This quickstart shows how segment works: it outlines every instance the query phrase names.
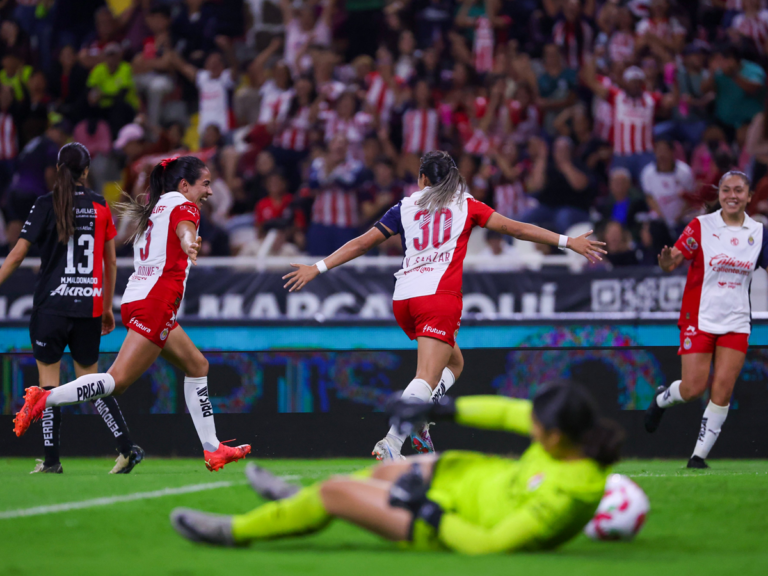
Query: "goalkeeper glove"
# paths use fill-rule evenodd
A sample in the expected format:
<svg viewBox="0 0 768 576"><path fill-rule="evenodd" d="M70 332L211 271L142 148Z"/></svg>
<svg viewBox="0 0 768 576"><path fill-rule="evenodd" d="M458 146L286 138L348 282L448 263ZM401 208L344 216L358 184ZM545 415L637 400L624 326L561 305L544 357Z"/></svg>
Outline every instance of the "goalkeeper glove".
<svg viewBox="0 0 768 576"><path fill-rule="evenodd" d="M385 409L390 416L390 425L395 427L400 434L410 434L414 429L418 429L428 422L447 421L454 421L456 414L455 400L444 395L438 402L423 402L402 399L401 395L393 396Z"/></svg>

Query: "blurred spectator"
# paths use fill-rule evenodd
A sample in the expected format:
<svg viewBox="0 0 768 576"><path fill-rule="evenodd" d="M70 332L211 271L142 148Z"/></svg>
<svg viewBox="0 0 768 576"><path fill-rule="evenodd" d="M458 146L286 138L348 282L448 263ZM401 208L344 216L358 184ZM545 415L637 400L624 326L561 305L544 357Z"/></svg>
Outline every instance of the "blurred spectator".
<svg viewBox="0 0 768 576"><path fill-rule="evenodd" d="M312 61L309 51L310 46L330 47L332 37L331 22L335 9L335 0L328 0L322 4L322 11L320 17L316 17L316 5L312 2L305 2L301 4L292 4L290 0L280 0L280 5L283 15L283 21L285 29L285 59L294 76L307 72L312 68Z"/></svg>
<svg viewBox="0 0 768 576"><path fill-rule="evenodd" d="M59 112L76 122L83 118L86 113L87 82L89 73L78 61L76 51L70 44L60 50L58 60L53 64L51 73L48 80L49 92Z"/></svg>
<svg viewBox="0 0 768 576"><path fill-rule="evenodd" d="M20 101L24 100L28 82L33 72L33 68L25 63L18 50L14 49L4 50L2 54L2 70L0 70L0 85L11 86L15 100Z"/></svg>
<svg viewBox="0 0 768 576"><path fill-rule="evenodd" d="M148 119L151 125L158 126L161 120L162 104L164 97L174 90L174 84L169 74L172 70L174 54L170 32L171 15L170 7L160 4L156 4L150 9L146 19L146 23L152 34L144 40L142 51L135 56L132 63L136 87L137 91L146 98Z"/></svg>
<svg viewBox="0 0 768 576"><path fill-rule="evenodd" d="M27 97L24 103L23 118L20 130L20 135L21 145L25 146L27 142L39 136L45 132L49 123L49 117L50 97L48 96L46 79L44 73L37 71L32 74L29 80Z"/></svg>
<svg viewBox="0 0 768 576"><path fill-rule="evenodd" d="M493 193L493 205L500 214L509 218L518 219L524 214L536 206L536 201L527 194L525 187L525 177L530 167L530 162L521 162L518 157L518 148L513 142L509 142L500 150L494 147L489 150L488 157L495 166L497 170L492 179Z"/></svg>
<svg viewBox="0 0 768 576"><path fill-rule="evenodd" d="M723 126L729 138L734 138L736 129L750 122L753 117L762 110L766 94L765 86L766 74L762 67L750 61L742 60L738 48L729 45L715 53L710 60L710 68L711 76L703 82L702 90L706 92L714 89L716 94L715 105L715 117Z"/></svg>
<svg viewBox="0 0 768 576"><path fill-rule="evenodd" d="M649 15L638 23L636 28L637 46L636 50L640 51L646 47L652 50L660 48L670 55L680 53L685 42L686 30L675 17L669 16L669 0L651 0L650 4Z"/></svg>
<svg viewBox="0 0 768 576"><path fill-rule="evenodd" d="M172 23L172 32L176 48L183 59L200 68L204 67L206 57L215 47L215 39L217 32L217 19L213 3L202 0L185 0L182 4L178 13Z"/></svg>
<svg viewBox="0 0 768 576"><path fill-rule="evenodd" d="M135 89L133 73L130 65L122 60L122 51L118 45L114 43L105 48L105 61L95 66L88 77L87 81L88 93L88 102L93 113L107 121L113 134L118 133L122 127L131 122L139 106L139 101Z"/></svg>
<svg viewBox="0 0 768 576"><path fill-rule="evenodd" d="M594 31L588 19L583 16L581 0L564 0L563 4L562 17L555 25L552 33L555 44L560 48L568 68L575 70L582 64L584 56L590 53L594 39Z"/></svg>
<svg viewBox="0 0 768 576"><path fill-rule="evenodd" d="M385 5L384 0L346 0L345 7L347 14L347 19L345 29L345 36L348 40L346 53L348 61L362 53L373 57L379 46L379 38L383 16L382 10Z"/></svg>
<svg viewBox="0 0 768 576"><path fill-rule="evenodd" d="M386 212L390 208L402 199L403 193L402 183L396 177L395 168L391 160L386 157L378 157L373 168L374 179L364 187L361 203L362 228L366 229L381 218Z"/></svg>
<svg viewBox="0 0 768 576"><path fill-rule="evenodd" d="M745 149L751 158L753 163L752 168L752 180L755 184L768 173L768 124L766 110L768 110L768 100L767 98L764 110L756 115L751 122L747 134L745 145Z"/></svg>
<svg viewBox="0 0 768 576"><path fill-rule="evenodd" d="M631 233L620 223L611 219L606 225L603 231L603 240L606 244L605 248L607 252L607 260L615 267L637 265L638 261L635 252L632 248Z"/></svg>
<svg viewBox="0 0 768 576"><path fill-rule="evenodd" d="M732 41L739 43L743 40L751 44L759 55L765 57L768 43L768 10L764 10L762 4L762 0L742 0L743 12L735 16L728 31Z"/></svg>
<svg viewBox="0 0 768 576"><path fill-rule="evenodd" d="M618 167L611 170L609 178L609 196L601 200L599 211L604 221L615 221L632 232L637 228L637 215L648 210L641 193L632 187L632 178L630 172L625 168Z"/></svg>
<svg viewBox="0 0 768 576"><path fill-rule="evenodd" d="M362 162L348 158L348 143L344 134L337 134L329 144L327 152L313 161L308 184L315 196L312 212L312 216L307 238L307 251L313 255L329 255L344 244L358 235L359 216L358 203L358 189L361 184Z"/></svg>
<svg viewBox="0 0 768 576"><path fill-rule="evenodd" d="M667 224L673 238L677 237L687 223L684 219L688 206L685 195L693 192L695 188L693 175L689 166L683 162L675 159L672 143L668 140L660 139L655 144L655 161L647 165L641 174L640 183L650 209Z"/></svg>
<svg viewBox="0 0 768 576"><path fill-rule="evenodd" d="M259 236L263 237L269 229L274 228L286 229L294 226L302 230L307 226L302 212L295 210L293 203L294 197L287 192L286 180L282 173L276 170L270 173L266 179L267 196L258 202L255 209L255 222L259 232Z"/></svg>
<svg viewBox="0 0 768 576"><path fill-rule="evenodd" d="M112 12L108 7L105 6L98 9L94 15L95 25L95 31L86 38L79 52L78 58L81 65L87 69L92 69L97 65L105 61L105 50L108 45L112 43L120 43L121 39L119 33L118 24Z"/></svg>
<svg viewBox="0 0 768 576"><path fill-rule="evenodd" d="M575 71L564 67L562 58L559 48L554 44L545 45L543 60L544 68L538 79L538 87L539 97L538 106L544 114L544 127L551 135L554 131L553 123L558 113L576 102L576 94L575 90L577 79Z"/></svg>
<svg viewBox="0 0 768 576"><path fill-rule="evenodd" d="M424 80L420 80L415 83L413 91L414 95L414 108L406 112L403 118L403 152L410 154L422 154L437 149L439 126L438 114L435 109L429 86Z"/></svg>
<svg viewBox="0 0 768 576"><path fill-rule="evenodd" d="M16 168L16 159L18 155L18 133L14 116L14 101L12 89L8 86L0 86L0 199L4 199L6 190L12 179Z"/></svg>
<svg viewBox="0 0 768 576"><path fill-rule="evenodd" d="M586 169L573 159L573 144L568 137L557 137L550 157L545 141L536 138L529 143L529 150L533 164L526 188L538 199L539 206L528 211L521 216L522 221L546 226L563 235L574 224L589 221L589 208L593 199L590 188L590 179Z"/></svg>

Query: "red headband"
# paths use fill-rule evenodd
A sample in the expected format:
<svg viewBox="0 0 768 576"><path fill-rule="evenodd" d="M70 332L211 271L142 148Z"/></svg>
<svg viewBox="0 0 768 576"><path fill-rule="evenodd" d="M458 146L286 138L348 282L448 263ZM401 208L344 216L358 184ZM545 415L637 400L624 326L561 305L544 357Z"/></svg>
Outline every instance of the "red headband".
<svg viewBox="0 0 768 576"><path fill-rule="evenodd" d="M162 169L166 169L168 165L179 158L178 154L177 156L171 157L164 159L160 162L160 165L164 168Z"/></svg>

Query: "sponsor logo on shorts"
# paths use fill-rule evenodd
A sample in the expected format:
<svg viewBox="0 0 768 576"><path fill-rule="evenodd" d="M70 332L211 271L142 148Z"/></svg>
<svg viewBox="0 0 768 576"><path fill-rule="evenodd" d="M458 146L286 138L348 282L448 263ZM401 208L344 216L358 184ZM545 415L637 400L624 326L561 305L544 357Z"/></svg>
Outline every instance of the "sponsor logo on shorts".
<svg viewBox="0 0 768 576"><path fill-rule="evenodd" d="M748 243L750 246L754 245L755 241L753 237L751 235L748 239Z"/></svg>
<svg viewBox="0 0 768 576"><path fill-rule="evenodd" d="M426 325L424 329L425 332L427 332L443 336L446 336L446 332L441 330L439 330L428 325Z"/></svg>
<svg viewBox="0 0 768 576"><path fill-rule="evenodd" d="M686 337L684 341L683 346L685 350L690 350L690 349L692 346L692 342L690 338L688 337Z"/></svg>
<svg viewBox="0 0 768 576"><path fill-rule="evenodd" d="M690 325L686 328L685 333L686 335L695 336L697 333L697 329L693 326Z"/></svg>
<svg viewBox="0 0 768 576"><path fill-rule="evenodd" d="M151 328L149 328L145 326L133 317L129 322L129 324L134 326L140 330L146 333L150 333L152 332Z"/></svg>
<svg viewBox="0 0 768 576"><path fill-rule="evenodd" d="M539 488L545 479L545 473L538 473L530 478L527 484L528 491L534 491Z"/></svg>
<svg viewBox="0 0 768 576"><path fill-rule="evenodd" d="M698 249L698 244L694 238L692 237L688 237L685 244L689 251L694 251Z"/></svg>
<svg viewBox="0 0 768 576"><path fill-rule="evenodd" d="M45 347L46 345L47 344L38 340L35 341L36 345L37 345L41 347Z"/></svg>
<svg viewBox="0 0 768 576"><path fill-rule="evenodd" d="M169 332L169 328L165 328L161 333L159 337L161 341L165 341L168 336Z"/></svg>

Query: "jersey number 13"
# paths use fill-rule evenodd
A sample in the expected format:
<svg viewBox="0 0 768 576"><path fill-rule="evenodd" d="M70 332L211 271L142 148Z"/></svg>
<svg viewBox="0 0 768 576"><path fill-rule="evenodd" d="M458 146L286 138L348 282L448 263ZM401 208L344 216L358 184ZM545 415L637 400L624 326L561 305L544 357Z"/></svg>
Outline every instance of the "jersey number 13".
<svg viewBox="0 0 768 576"><path fill-rule="evenodd" d="M63 273L69 275L73 275L77 273L82 274L89 274L93 271L94 259L94 248L95 244L93 235L87 234L81 234L77 241L78 245L84 247L83 255L86 259L86 263L78 262L76 267L74 261L74 237L70 237L67 246L67 265Z"/></svg>

